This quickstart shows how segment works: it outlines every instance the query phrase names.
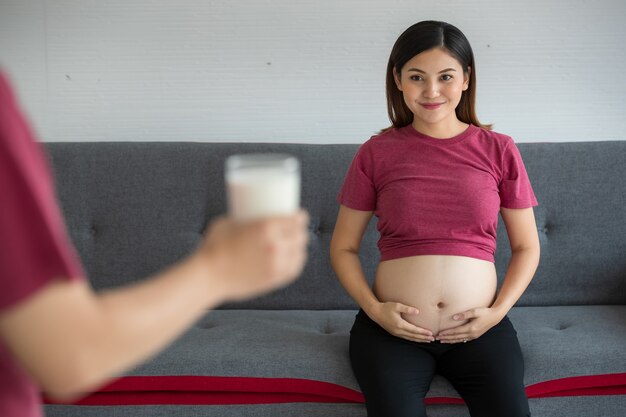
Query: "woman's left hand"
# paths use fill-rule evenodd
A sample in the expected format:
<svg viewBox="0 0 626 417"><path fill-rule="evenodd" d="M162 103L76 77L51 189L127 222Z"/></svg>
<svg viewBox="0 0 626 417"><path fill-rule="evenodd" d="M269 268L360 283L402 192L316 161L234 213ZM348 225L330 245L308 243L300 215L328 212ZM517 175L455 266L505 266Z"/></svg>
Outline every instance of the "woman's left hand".
<svg viewBox="0 0 626 417"><path fill-rule="evenodd" d="M459 321L470 320L462 325L441 331L435 339L443 343L462 343L476 339L481 336L491 328L500 322L505 316L493 308L477 308L453 315L453 319Z"/></svg>

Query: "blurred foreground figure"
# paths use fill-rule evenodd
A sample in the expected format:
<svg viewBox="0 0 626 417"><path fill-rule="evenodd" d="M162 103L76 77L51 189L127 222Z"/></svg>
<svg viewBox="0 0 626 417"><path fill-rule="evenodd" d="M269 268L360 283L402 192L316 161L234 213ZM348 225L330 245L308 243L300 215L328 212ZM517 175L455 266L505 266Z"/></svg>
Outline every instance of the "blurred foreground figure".
<svg viewBox="0 0 626 417"><path fill-rule="evenodd" d="M207 228L204 239L195 251L179 263L138 284L97 294L91 288L68 237L56 199L47 161L32 134L7 81L0 71L0 416L41 417L40 390L59 400L70 400L104 383L108 379L154 354L171 342L208 309L226 301L235 301L259 295L290 283L299 275L306 261L308 215L304 212L243 225L236 224L226 218L217 219Z"/></svg>

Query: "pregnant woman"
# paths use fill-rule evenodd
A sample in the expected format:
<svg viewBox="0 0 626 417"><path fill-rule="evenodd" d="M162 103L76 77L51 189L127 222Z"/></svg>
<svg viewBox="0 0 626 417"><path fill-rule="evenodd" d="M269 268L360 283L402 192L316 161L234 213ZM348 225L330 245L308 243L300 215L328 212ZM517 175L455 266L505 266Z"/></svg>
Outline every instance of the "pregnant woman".
<svg viewBox="0 0 626 417"><path fill-rule="evenodd" d="M456 27L443 22L423 21L408 28L394 43L387 69L387 102L392 126L365 142L356 153L338 197L340 208L331 244L331 262L341 283L361 307L351 331L350 356L353 369L365 398L368 416L401 417L426 416L424 399L435 373L446 377L465 400L472 416L531 416L523 383L524 364L517 336L507 314L528 286L538 265L540 249L533 210L537 203L519 152L512 139L478 122L474 106L476 90L476 69L470 43ZM380 259L373 288L369 286L358 257L362 236L373 214L378 218ZM494 261L498 212L502 216L511 245L511 259L499 292Z"/></svg>

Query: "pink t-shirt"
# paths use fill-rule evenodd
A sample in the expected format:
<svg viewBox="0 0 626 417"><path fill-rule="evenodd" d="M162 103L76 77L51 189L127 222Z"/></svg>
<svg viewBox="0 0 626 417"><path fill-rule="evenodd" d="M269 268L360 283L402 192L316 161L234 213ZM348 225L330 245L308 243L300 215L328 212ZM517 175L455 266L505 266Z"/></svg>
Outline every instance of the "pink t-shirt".
<svg viewBox="0 0 626 417"><path fill-rule="evenodd" d="M438 139L421 134L410 125L402 128L392 129L373 137L361 146L353 159L338 197L339 203L355 210L372 211L378 218L377 227L380 233L378 244L382 261L417 255L460 255L493 262L496 248L496 232L500 207L519 209L536 206L537 202L518 149L510 137L470 125L466 131L450 139Z"/></svg>
<svg viewBox="0 0 626 417"><path fill-rule="evenodd" d="M48 166L39 145L33 140L33 136L7 81L0 71L0 315L11 310L52 280L59 279L79 279L85 275L68 238L62 217L58 208ZM39 389L0 340L0 416L34 417L42 415Z"/></svg>

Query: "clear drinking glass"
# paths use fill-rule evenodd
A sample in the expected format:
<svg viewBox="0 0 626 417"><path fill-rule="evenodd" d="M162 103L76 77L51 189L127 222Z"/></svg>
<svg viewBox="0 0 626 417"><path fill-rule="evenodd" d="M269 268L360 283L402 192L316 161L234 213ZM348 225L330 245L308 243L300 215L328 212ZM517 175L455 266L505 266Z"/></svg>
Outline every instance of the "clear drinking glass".
<svg viewBox="0 0 626 417"><path fill-rule="evenodd" d="M239 154L228 157L225 164L225 177L227 189L228 207L229 215L237 221L245 222L267 217L293 214L300 208L300 161L295 157L290 155L265 153L267 154Z"/></svg>

